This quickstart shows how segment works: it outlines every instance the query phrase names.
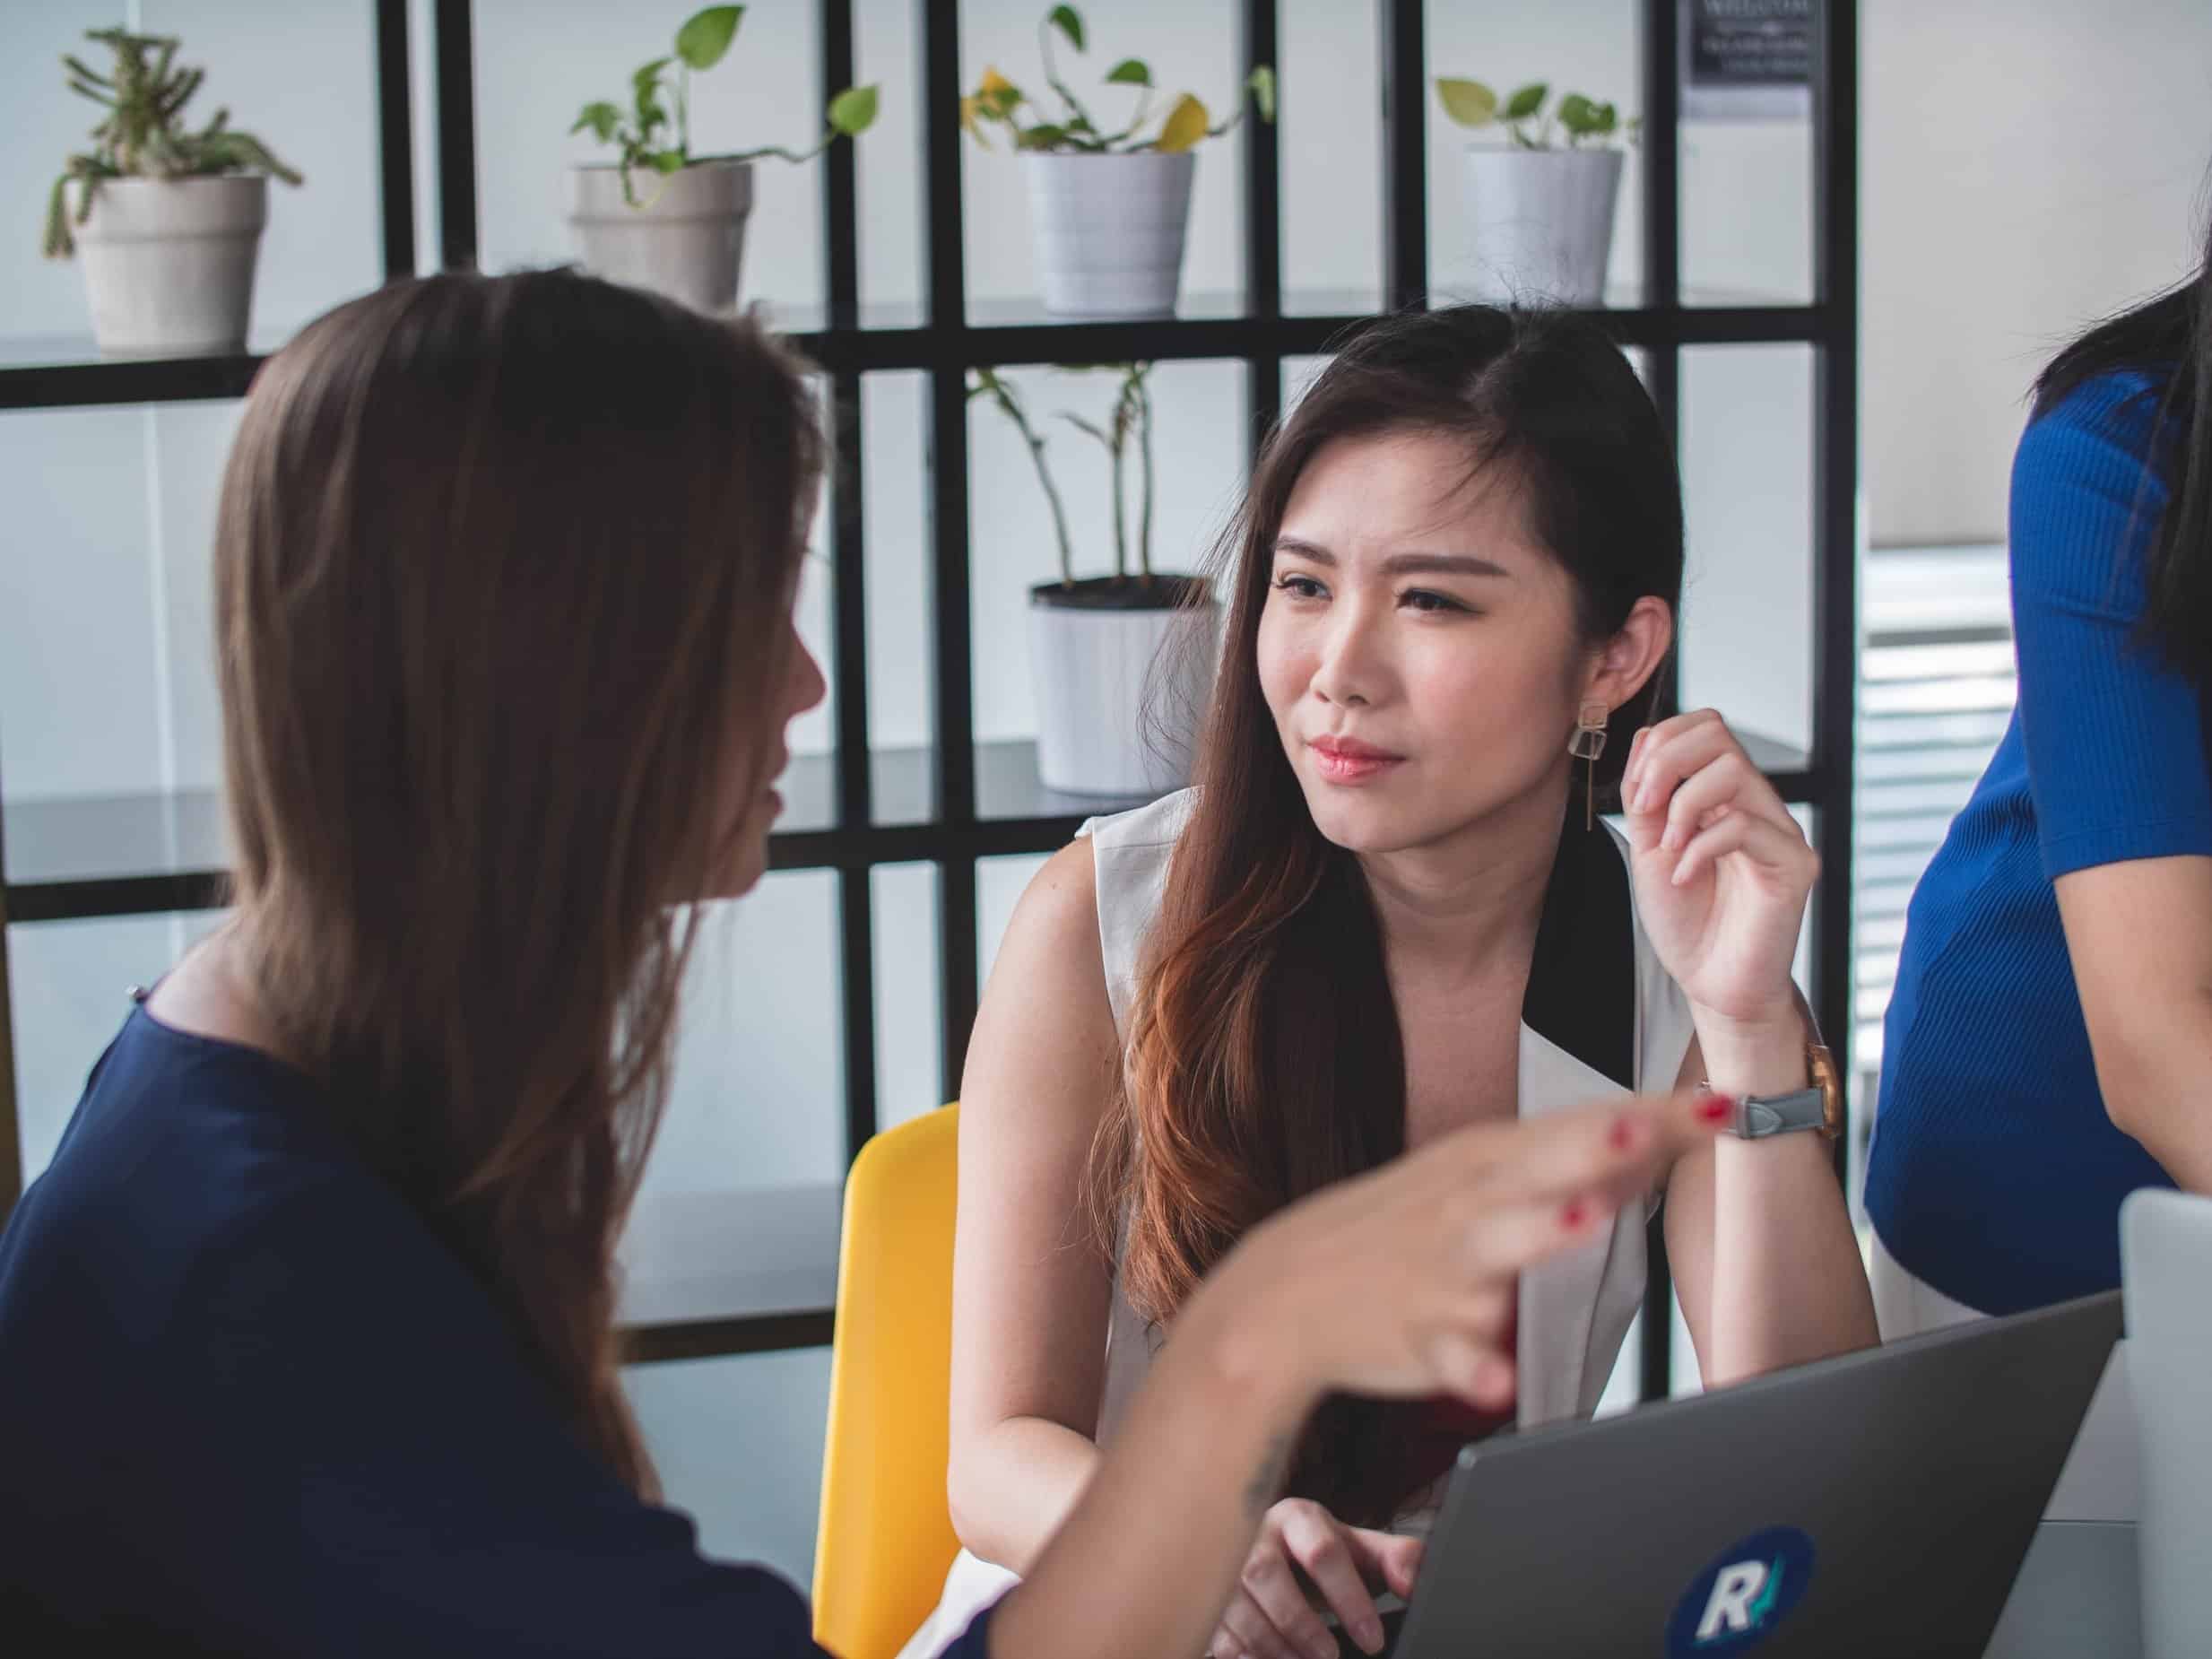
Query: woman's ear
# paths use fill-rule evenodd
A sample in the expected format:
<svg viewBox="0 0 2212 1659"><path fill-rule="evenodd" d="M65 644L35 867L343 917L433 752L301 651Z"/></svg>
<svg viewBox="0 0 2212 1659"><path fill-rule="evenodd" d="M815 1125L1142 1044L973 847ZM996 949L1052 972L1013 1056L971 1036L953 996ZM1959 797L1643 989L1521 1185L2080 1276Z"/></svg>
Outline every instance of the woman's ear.
<svg viewBox="0 0 2212 1659"><path fill-rule="evenodd" d="M1606 643L1594 663L1583 697L1589 700L1603 699L1610 708L1619 708L1640 692L1664 660L1673 643L1674 621L1670 606L1652 595L1639 598L1621 627Z"/></svg>

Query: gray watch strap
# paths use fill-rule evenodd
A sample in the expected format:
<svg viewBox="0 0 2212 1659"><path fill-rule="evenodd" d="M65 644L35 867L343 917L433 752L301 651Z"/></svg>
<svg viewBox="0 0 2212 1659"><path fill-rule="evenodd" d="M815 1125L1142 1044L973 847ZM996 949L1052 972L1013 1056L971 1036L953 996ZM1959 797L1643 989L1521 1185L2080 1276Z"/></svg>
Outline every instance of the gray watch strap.
<svg viewBox="0 0 2212 1659"><path fill-rule="evenodd" d="M1790 1132L1821 1129L1825 1125L1826 1098L1824 1090L1817 1085L1791 1093L1772 1097L1745 1097L1738 1101L1736 1113L1730 1125L1730 1132L1741 1139L1759 1139Z"/></svg>

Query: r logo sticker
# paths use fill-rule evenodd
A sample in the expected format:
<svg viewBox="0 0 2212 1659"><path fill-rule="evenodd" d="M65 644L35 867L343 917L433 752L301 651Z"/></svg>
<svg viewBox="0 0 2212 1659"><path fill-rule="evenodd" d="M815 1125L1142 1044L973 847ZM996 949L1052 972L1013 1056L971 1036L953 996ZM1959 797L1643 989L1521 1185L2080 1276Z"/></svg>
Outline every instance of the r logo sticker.
<svg viewBox="0 0 2212 1659"><path fill-rule="evenodd" d="M1694 1659L1739 1653L1764 1640L1797 1603L1809 1586L1815 1562L1814 1546L1809 1536L1795 1528L1777 1527L1744 1539L1722 1553L1696 1576L1677 1604L1667 1630L1668 1659Z"/></svg>

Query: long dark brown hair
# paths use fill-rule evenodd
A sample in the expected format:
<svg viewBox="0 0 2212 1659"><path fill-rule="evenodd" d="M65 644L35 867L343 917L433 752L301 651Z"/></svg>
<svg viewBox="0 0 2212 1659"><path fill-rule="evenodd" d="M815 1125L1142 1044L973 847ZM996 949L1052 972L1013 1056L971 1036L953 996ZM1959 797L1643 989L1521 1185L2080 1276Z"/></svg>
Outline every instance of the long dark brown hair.
<svg viewBox="0 0 2212 1659"><path fill-rule="evenodd" d="M1262 692L1255 648L1280 523L1299 475L1323 447L1341 439L1413 430L1463 439L1470 469L1510 467L1526 490L1537 536L1573 579L1583 637L1608 639L1644 595L1678 606L1683 568L1683 517L1673 456L1655 409L1618 349L1594 326L1568 314L1465 307L1393 317L1372 326L1336 354L1261 454L1244 508L1214 554L1228 615L1220 670L1199 743L1194 814L1178 841L1140 973L1122 1082L1091 1165L1095 1219L1121 1248L1123 1290L1142 1316L1163 1325L1244 1232L1296 1198L1397 1156L1404 1145L1405 1059L1377 922L1359 864L1316 829ZM1295 1467L1290 1489L1356 1522L1382 1522L1399 1498L1362 1481L1391 1423L1383 1407L1338 1400L1316 1419ZM1649 704L1618 709L1598 774L1601 792L1617 786L1630 732L1651 712Z"/></svg>
<svg viewBox="0 0 2212 1659"><path fill-rule="evenodd" d="M707 895L733 856L732 803L753 800L775 744L761 715L785 669L788 607L821 450L810 398L795 361L749 325L716 322L639 293L566 273L448 277L403 282L325 315L265 366L252 388L222 488L215 558L225 760L243 950L254 989L289 1058L322 1082L343 1134L477 1277L588 1445L642 1494L656 1482L616 1379L612 1248L658 1119L690 929L680 902Z"/></svg>
<svg viewBox="0 0 2212 1659"><path fill-rule="evenodd" d="M2212 225L2208 226L2205 249L2198 270L2177 286L2091 328L2065 347L2044 369L2034 387L2034 414L2042 417L2089 379L2130 369L2149 377L2156 406L2150 421L2153 451L2145 469L2161 473L2167 491L2166 505L2157 522L2141 526L2148 533L2142 635L2167 667L2212 691Z"/></svg>

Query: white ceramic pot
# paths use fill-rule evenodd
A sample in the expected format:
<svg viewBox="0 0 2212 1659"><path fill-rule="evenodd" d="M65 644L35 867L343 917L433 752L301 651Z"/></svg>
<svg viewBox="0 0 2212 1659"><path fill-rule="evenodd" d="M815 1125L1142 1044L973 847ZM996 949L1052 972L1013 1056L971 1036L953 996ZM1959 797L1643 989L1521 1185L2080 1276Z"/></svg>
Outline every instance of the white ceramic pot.
<svg viewBox="0 0 2212 1659"><path fill-rule="evenodd" d="M267 179L262 176L230 175L169 180L134 178L103 181L94 192L90 217L73 230L83 267L94 338L101 352L119 355L156 355L236 352L245 349L259 242L267 218ZM71 187L71 213L82 203L81 186Z"/></svg>
<svg viewBox="0 0 2212 1659"><path fill-rule="evenodd" d="M1183 786L1189 779L1195 733L1211 683L1219 610L1210 599L1200 609L1097 608L1057 603L1059 585L1049 583L1032 589L1028 621L1034 686L1039 723L1038 760L1041 782L1054 792L1131 798L1156 796ZM1106 586L1099 580L1077 584L1078 595ZM1155 582L1189 583L1194 578L1158 577Z"/></svg>
<svg viewBox="0 0 2212 1659"><path fill-rule="evenodd" d="M1487 145L1467 147L1465 180L1471 232L1475 299L1492 304L1555 303L1586 308L1602 304L1624 156L1620 150L1523 150Z"/></svg>
<svg viewBox="0 0 2212 1659"><path fill-rule="evenodd" d="M1045 308L1054 314L1093 317L1170 315L1176 305L1196 156L1184 152L1115 154L1031 153L1021 158L1028 175Z"/></svg>
<svg viewBox="0 0 2212 1659"><path fill-rule="evenodd" d="M752 162L707 160L666 176L633 169L632 189L641 206L625 202L620 169L611 165L579 166L572 170L570 221L582 265L604 279L658 292L706 313L727 312L736 305L745 225L753 200Z"/></svg>

